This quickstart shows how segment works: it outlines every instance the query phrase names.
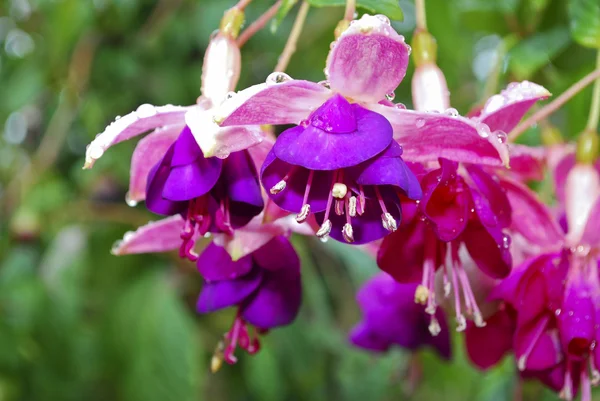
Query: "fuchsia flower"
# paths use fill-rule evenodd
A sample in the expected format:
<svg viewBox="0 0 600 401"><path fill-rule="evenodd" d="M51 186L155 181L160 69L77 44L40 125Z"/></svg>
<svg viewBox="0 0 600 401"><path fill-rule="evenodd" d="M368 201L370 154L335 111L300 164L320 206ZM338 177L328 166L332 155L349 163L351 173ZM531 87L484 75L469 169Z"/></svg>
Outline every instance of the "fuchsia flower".
<svg viewBox="0 0 600 401"><path fill-rule="evenodd" d="M454 308L459 332L467 328L464 312L472 316L477 326L484 326L485 323L459 256L460 248L464 247L479 269L489 277L499 279L508 276L512 266L510 249L511 239L507 232L511 222L512 211L506 194L501 185L503 178L498 169L493 170L483 161L455 154L453 161L440 157L436 167L431 164L419 175L424 197L411 205L414 218L395 233L384 239L378 254L378 266L401 282L421 281L415 296L416 301L425 304L427 312L434 313L440 301L436 300L435 274L441 267L445 290L437 298L454 294ZM535 102L548 96L548 92L540 86L527 82L512 84L500 94L491 97L478 115L471 119L481 132L494 137L497 143L505 146L506 132L511 130ZM517 148L521 153L522 166L526 168L536 164L531 156L521 148ZM414 141L408 135L403 138L407 149Z"/></svg>
<svg viewBox="0 0 600 401"><path fill-rule="evenodd" d="M590 384L597 384L600 379L599 349L596 344L600 339L600 280L599 276L600 248L600 237L597 229L600 216L600 175L593 165L576 165L568 172L565 182L563 198L567 221L567 234L563 234L558 223L542 203L536 202L534 195L517 197L511 196L513 207L528 213L532 224L522 224L521 228L527 240L540 251L536 255L528 259L495 290L493 296L508 301L517 311L514 346L519 368L525 377L535 377L561 393L563 398L571 401L580 387L583 401L591 400Z"/></svg>
<svg viewBox="0 0 600 401"><path fill-rule="evenodd" d="M252 354L259 350L258 334L273 328L291 323L297 315L301 301L300 261L293 247L285 237L277 236L250 254L234 261L225 249L213 243L208 246L199 257L197 263L199 272L204 277L205 282L197 303L197 310L201 313L208 313L229 307L238 307L238 312L231 329L225 336L225 345L222 351L224 360L228 363L236 363L234 352L238 346ZM256 334L251 337L248 323L256 327Z"/></svg>
<svg viewBox="0 0 600 401"><path fill-rule="evenodd" d="M392 346L396 345L406 349L415 350L423 346L432 346L442 358L449 359L451 355L450 338L447 328L445 317L442 311L438 311L432 320L419 306L414 303L414 294L417 284L401 284L385 273L380 273L367 282L360 290L357 295L357 301L363 313L363 320L354 327L350 335L350 340L354 345L368 350L381 352L386 351ZM437 336L431 334L430 332L440 332Z"/></svg>
<svg viewBox="0 0 600 401"><path fill-rule="evenodd" d="M447 158L500 165L508 160L504 144L483 137L490 132L479 132L477 124L460 116L412 111L390 102L394 90L404 77L408 61L409 49L403 38L392 29L386 17L365 15L349 27L332 46L325 71L328 80L321 84L293 79L281 73L270 75L265 84L253 86L238 93L224 103L214 117L223 126L249 124L299 124L283 133L276 143L262 170L262 181L273 201L286 210L297 213L300 222L313 211L321 225L316 235L324 237L330 234L334 238L359 243L375 240L397 229L400 220L399 193L415 200L421 195L418 185L400 157L402 153L417 161L430 160L433 153ZM392 140L392 131L395 138L402 138L403 150Z"/></svg>

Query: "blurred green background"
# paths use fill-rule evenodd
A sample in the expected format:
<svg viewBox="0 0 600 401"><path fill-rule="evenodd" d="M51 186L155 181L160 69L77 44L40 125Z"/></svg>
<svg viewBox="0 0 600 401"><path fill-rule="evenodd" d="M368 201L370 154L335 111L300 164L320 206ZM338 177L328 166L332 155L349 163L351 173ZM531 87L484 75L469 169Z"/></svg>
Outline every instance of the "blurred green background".
<svg viewBox="0 0 600 401"><path fill-rule="evenodd" d="M413 356L398 349L383 357L350 348L345 335L360 316L353 297L360 284L377 271L373 260L356 249L334 243L322 244L310 238L294 238L303 263L304 303L296 323L265 336L261 353L251 358L239 352L240 362L211 375L208 368L214 347L231 322L232 311L197 317L193 306L202 282L193 265L170 255L111 256L111 244L137 226L155 218L142 207L130 208L123 202L128 182L129 158L136 141L116 145L90 170L82 171L85 147L117 115L123 115L142 104L193 104L199 93L201 64L208 39L226 8L235 3L228 0L0 0L0 400L62 401L75 400L177 401L198 400L311 400L473 400L482 401L513 400L518 385L512 358L486 374L476 371L465 360L461 337L454 337L455 361L443 364L428 350ZM454 106L463 113L513 80L529 79L544 85L556 95L594 68L595 53L571 41L565 0L427 0L429 30L438 38L438 63L447 76ZM307 25L287 71L292 77L320 81L334 26L342 18L343 7L311 8ZM275 33L265 28L243 47L243 69L239 89L263 81L275 65L293 22L297 4ZM573 137L584 127L592 93L588 88L551 118L565 136ZM414 25L414 3L400 0L405 21L392 23L409 41ZM558 399L537 384L524 384L523 400ZM407 78L397 91L396 101L410 105L410 69ZM246 10L250 22L273 2L256 0ZM536 127L523 137L527 143L539 143Z"/></svg>

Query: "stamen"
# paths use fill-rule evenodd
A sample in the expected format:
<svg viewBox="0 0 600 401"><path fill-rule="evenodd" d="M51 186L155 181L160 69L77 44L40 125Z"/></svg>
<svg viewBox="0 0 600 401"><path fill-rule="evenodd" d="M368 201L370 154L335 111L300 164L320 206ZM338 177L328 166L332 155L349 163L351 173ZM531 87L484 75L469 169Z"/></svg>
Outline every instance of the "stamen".
<svg viewBox="0 0 600 401"><path fill-rule="evenodd" d="M395 232L397 229L397 225L395 220L393 216L389 213L384 213L380 216L382 217L382 221L383 227L387 230L391 232Z"/></svg>
<svg viewBox="0 0 600 401"><path fill-rule="evenodd" d="M282 180L270 188L270 193L274 195L275 195L281 192L285 189L287 185L285 180Z"/></svg>
<svg viewBox="0 0 600 401"><path fill-rule="evenodd" d="M359 195L357 207L357 213L362 216L363 215L365 211L366 201L363 188L362 185L359 185Z"/></svg>
<svg viewBox="0 0 600 401"><path fill-rule="evenodd" d="M430 323L428 327L429 331L432 336L437 336L441 331L441 327L438 321L435 316L431 316L431 318Z"/></svg>
<svg viewBox="0 0 600 401"><path fill-rule="evenodd" d="M310 215L310 206L308 203L308 198L312 184L312 182L314 175L314 170L310 170L305 189L301 211L296 217L296 222L300 223L304 222Z"/></svg>
<svg viewBox="0 0 600 401"><path fill-rule="evenodd" d="M330 233L332 228L332 224L330 220L326 219L323 223L320 228L316 233L316 236L322 239L322 238L326 238Z"/></svg>
<svg viewBox="0 0 600 401"><path fill-rule="evenodd" d="M588 360L589 362L589 367L591 374L591 384L594 386L598 386L600 383L600 373L596 367L594 356L594 352L590 353ZM599 344L595 344L596 347Z"/></svg>
<svg viewBox="0 0 600 401"><path fill-rule="evenodd" d="M535 333L529 345L522 356L518 358L517 365L519 370L523 372L526 368L527 359L533 350L547 326L549 319L547 315L543 320L538 329Z"/></svg>
<svg viewBox="0 0 600 401"><path fill-rule="evenodd" d="M565 375L564 385L559 394L559 398L569 401L572 401L573 397L573 386L571 374L571 363L570 359L567 359L567 367Z"/></svg>
<svg viewBox="0 0 600 401"><path fill-rule="evenodd" d="M415 293L415 303L418 303L424 305L427 303L428 298L429 294L429 290L423 285L421 284L417 286Z"/></svg>
<svg viewBox="0 0 600 401"><path fill-rule="evenodd" d="M258 330L255 331L254 337L251 337L245 322L238 312L238 316L236 317L230 330L224 336L224 340L217 347L211 363L211 368L214 362L214 367L220 367L219 362L219 358L232 365L238 361L234 354L235 351L238 346L250 354L254 354L260 350L260 344L258 336Z"/></svg>
<svg viewBox="0 0 600 401"><path fill-rule="evenodd" d="M213 374L219 371L222 366L224 359L223 353L225 348L225 344L223 340L222 340L218 342L212 357L210 366L211 372Z"/></svg>
<svg viewBox="0 0 600 401"><path fill-rule="evenodd" d="M435 281L436 255L437 241L432 231L427 230L425 237L425 255L423 266L423 275L422 284L428 291L427 304L425 310L426 313L433 315L435 314L437 307L437 303L435 299Z"/></svg>
<svg viewBox="0 0 600 401"><path fill-rule="evenodd" d="M348 201L348 212L349 216L354 217L356 216L357 208L357 199L355 196L351 196Z"/></svg>
<svg viewBox="0 0 600 401"><path fill-rule="evenodd" d="M272 187L270 189L270 193L274 195L278 194L286 188L287 184L286 182L295 170L297 166L294 166L284 177L284 178Z"/></svg>
<svg viewBox="0 0 600 401"><path fill-rule="evenodd" d="M590 378L589 378L587 369L584 366L582 369L581 367L580 379L581 397L581 401L591 401L592 399L591 388Z"/></svg>
<svg viewBox="0 0 600 401"><path fill-rule="evenodd" d="M337 182L333 184L332 192L332 196L338 199L343 199L346 195L348 190L346 185L342 183L338 182Z"/></svg>
<svg viewBox="0 0 600 401"><path fill-rule="evenodd" d="M298 223L302 223L305 221L306 221L310 214L310 205L308 204L304 204L299 214L297 214L296 219L296 220Z"/></svg>
<svg viewBox="0 0 600 401"><path fill-rule="evenodd" d="M340 199L336 199L335 202L335 207L334 207L336 215L340 216L344 214L345 204L345 203L344 199L338 200Z"/></svg>
<svg viewBox="0 0 600 401"><path fill-rule="evenodd" d="M456 331L458 332L462 332L466 329L467 325L465 316L461 314L457 314L456 318L457 324Z"/></svg>
<svg viewBox="0 0 600 401"><path fill-rule="evenodd" d="M342 232L344 238L346 242L350 243L354 242L353 229L351 224L350 223L346 223L343 227Z"/></svg>

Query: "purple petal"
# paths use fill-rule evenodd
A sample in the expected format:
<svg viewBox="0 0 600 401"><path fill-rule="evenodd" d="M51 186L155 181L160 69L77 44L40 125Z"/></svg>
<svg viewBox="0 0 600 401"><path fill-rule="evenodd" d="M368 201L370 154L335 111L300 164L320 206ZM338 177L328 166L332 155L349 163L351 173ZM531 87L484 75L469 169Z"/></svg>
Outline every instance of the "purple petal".
<svg viewBox="0 0 600 401"><path fill-rule="evenodd" d="M126 233L121 241L117 242L117 245L111 249L111 253L115 255L161 252L171 251L179 248L181 244L180 234L185 222L179 214L160 220L152 222L140 227L134 232L130 232Z"/></svg>
<svg viewBox="0 0 600 401"><path fill-rule="evenodd" d="M489 98L477 119L489 126L492 132L500 130L506 133L510 132L519 122L527 112L537 101L545 99L552 95L550 92L541 86L527 81L510 83L507 88L500 93Z"/></svg>
<svg viewBox="0 0 600 401"><path fill-rule="evenodd" d="M253 256L255 263L261 267L263 272L263 282L254 296L248 300L242 308L242 316L250 323L262 329L266 329L289 324L295 319L300 307L302 295L302 290L300 276L300 262L289 241L283 237L277 237L255 252Z"/></svg>
<svg viewBox="0 0 600 401"><path fill-rule="evenodd" d="M324 86L309 81L297 80L289 80L279 83L272 83L268 79L269 83L256 85L239 92L229 100L225 101L215 113L215 119L221 126L244 125L287 124L298 124L308 117L310 113L326 101L333 93Z"/></svg>
<svg viewBox="0 0 600 401"><path fill-rule="evenodd" d="M469 176L485 200L486 208L490 211L493 216L493 221L486 221L484 225L494 225L498 224L504 228L509 227L511 220L511 206L506 194L498 182L497 176L493 177L477 166L473 165L466 165ZM476 209L482 206L475 203ZM479 215L480 210L477 210Z"/></svg>
<svg viewBox="0 0 600 401"><path fill-rule="evenodd" d="M231 154L228 158L223 161L223 168L221 178L226 189L227 197L231 203L231 210L233 214L236 207L236 203L241 204L245 207L249 206L255 213L252 217L259 214L262 210L264 206L263 198L257 172L248 151L239 151Z"/></svg>
<svg viewBox="0 0 600 401"><path fill-rule="evenodd" d="M409 224L404 224L395 232L385 237L380 246L377 256L377 263L380 269L392 276L396 281L407 283L421 281L423 268L425 247L425 235L426 225L417 220Z"/></svg>
<svg viewBox="0 0 600 401"><path fill-rule="evenodd" d="M355 167L350 173L356 176L356 183L360 185L391 185L400 188L405 193L407 197L414 200L420 199L422 195L421 186L418 180L401 158L402 152L401 146L397 142L393 141L385 151L371 159Z"/></svg>
<svg viewBox="0 0 600 401"><path fill-rule="evenodd" d="M196 307L199 313L210 313L228 307L241 304L259 288L264 280L262 270L258 268L252 269L250 273L233 280L224 280L205 283L199 296Z"/></svg>
<svg viewBox="0 0 600 401"><path fill-rule="evenodd" d="M162 195L165 199L173 201L188 201L206 194L214 187L221 174L222 164L221 159L213 158L206 159L202 157L195 162L189 165L173 167L171 168L168 176L163 185Z"/></svg>
<svg viewBox="0 0 600 401"><path fill-rule="evenodd" d="M300 268L300 260L290 241L285 236L277 236L260 248L255 251L252 256L255 264L268 271L287 270L294 272L299 272Z"/></svg>
<svg viewBox="0 0 600 401"><path fill-rule="evenodd" d="M250 256L244 257L234 261L225 248L211 242L203 251L200 255L197 261L197 266L198 270L204 279L209 282L224 280L232 280L249 273L253 266L252 259Z"/></svg>
<svg viewBox="0 0 600 401"><path fill-rule="evenodd" d="M354 104L350 106L353 116L348 115L344 118L356 118L357 130L348 133L325 130L315 127L313 121L321 121L326 125L333 127L341 123L332 118L337 118L337 113L333 116L322 114L332 108L332 103L340 105L335 109L340 109L347 101L339 95L335 95L311 116L311 125L294 127L283 132L278 138L273 148L276 156L285 162L314 170L333 170L353 166L371 158L386 149L392 140L392 130L388 121L382 116Z"/></svg>
<svg viewBox="0 0 600 401"><path fill-rule="evenodd" d="M261 173L261 180L266 191L277 206L287 211L296 213L300 212L303 204L303 200L309 176L310 171L301 167L293 166L278 159L272 150L267 156L263 165ZM313 178L307 202L314 213L325 210L330 193L333 177L333 172L329 171L314 171ZM272 194L269 190L286 177L285 176L291 173L286 181L286 186L284 190L276 194Z"/></svg>
<svg viewBox="0 0 600 401"><path fill-rule="evenodd" d="M510 144L510 173L517 176L519 179L524 181L533 180L539 181L543 179L544 175L544 165L547 154L547 150L543 147L532 147L524 145L514 144Z"/></svg>
<svg viewBox="0 0 600 401"><path fill-rule="evenodd" d="M391 345L387 339L380 336L380 334L372 330L370 326L363 322L359 322L355 327L353 327L349 335L350 342L354 345L360 348L375 352L384 352L388 350Z"/></svg>
<svg viewBox="0 0 600 401"><path fill-rule="evenodd" d="M553 247L562 243L563 237L562 230L546 205L539 200L534 192L524 185L514 180L504 177L501 181L501 185L505 190L512 209L512 221L511 228L527 239L530 243L544 247Z"/></svg>
<svg viewBox="0 0 600 401"><path fill-rule="evenodd" d="M473 223L468 226L463 232L462 238L468 250L470 255L480 269L490 277L499 278L507 277L511 270L512 264L512 259L509 248L510 244L510 237L502 233L501 228L485 228L479 224Z"/></svg>
<svg viewBox="0 0 600 401"><path fill-rule="evenodd" d="M561 359L560 343L556 331L549 331L547 327L547 321L543 319L538 319L526 326L518 327L515 336L515 340L514 344L515 354L518 359L522 358L533 344L533 348L527 356L523 367L527 370L542 370L550 368L557 364ZM540 330L544 330L543 332L536 341L536 336Z"/></svg>
<svg viewBox="0 0 600 401"><path fill-rule="evenodd" d="M332 89L344 95L358 100L362 102L378 102L388 93L394 90L405 76L409 55L408 47L404 41L404 37L396 33L389 23L386 17L365 15L360 19L352 22L350 27L346 29L334 44L327 60L327 66L325 70Z"/></svg>
<svg viewBox="0 0 600 401"><path fill-rule="evenodd" d="M463 179L457 175L457 163L449 161L444 159L440 159L441 168L433 171L426 175L422 180L422 185L424 189L423 198L419 208L433 224L433 228L438 238L443 241L450 241L456 238L463 232L469 219L469 192Z"/></svg>
<svg viewBox="0 0 600 401"><path fill-rule="evenodd" d="M506 144L501 143L482 126L478 128L474 122L463 117L434 113L420 112L393 107L369 104L369 109L385 116L391 124L394 130L394 139L403 145L404 152L403 156L405 160L415 162L426 162L436 160L440 157L459 162L494 166L509 165L509 150Z"/></svg>
<svg viewBox="0 0 600 401"><path fill-rule="evenodd" d="M168 149L175 141L184 126L180 125L175 125L158 129L154 131L139 141L132 155L130 171L130 178L128 194L128 201L135 202L143 201L146 196L146 190L148 175L153 166L160 161Z"/></svg>
<svg viewBox="0 0 600 401"><path fill-rule="evenodd" d="M550 262L546 254L541 257L537 258L530 266L528 271L522 277L517 289L517 295L518 303L515 305L518 311L518 325L527 325L548 313L547 307L548 303L548 292L545 277L539 270L544 268Z"/></svg>
<svg viewBox="0 0 600 401"><path fill-rule="evenodd" d="M600 245L600 197L594 204L587 219L587 220L581 240L583 244L584 243L596 247Z"/></svg>
<svg viewBox="0 0 600 401"><path fill-rule="evenodd" d="M514 312L509 311L505 307L494 314L494 315L486 319L486 326L482 327L477 327L470 322L465 332L465 341L467 352L471 361L479 368L485 370L495 366L512 349L513 337L516 327L515 323Z"/></svg>
<svg viewBox="0 0 600 401"><path fill-rule="evenodd" d="M173 155L173 148L171 146L161 161L156 164L150 171L148 175L146 194L146 207L152 212L163 215L171 215L181 213L187 209L188 203L187 201L175 202L163 198L163 189L171 173L170 163Z"/></svg>
<svg viewBox="0 0 600 401"><path fill-rule="evenodd" d="M159 127L174 125L183 125L185 113L192 108L197 106L187 106L187 107L168 105L164 106L155 106L147 104L142 104L137 110L117 119L112 123L87 146L86 155L84 168L91 168L95 162L101 157L107 149L113 145Z"/></svg>
<svg viewBox="0 0 600 401"><path fill-rule="evenodd" d="M574 152L565 156L558 162L554 171L555 189L557 198L561 204L564 204L565 198L565 190L566 186L567 176L569 172L575 165L575 154Z"/></svg>

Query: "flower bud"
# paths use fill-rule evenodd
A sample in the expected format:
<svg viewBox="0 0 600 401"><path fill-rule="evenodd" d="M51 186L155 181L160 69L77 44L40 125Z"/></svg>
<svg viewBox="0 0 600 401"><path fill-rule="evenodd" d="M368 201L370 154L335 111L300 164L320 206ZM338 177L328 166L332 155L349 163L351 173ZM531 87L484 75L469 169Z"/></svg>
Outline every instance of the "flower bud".
<svg viewBox="0 0 600 401"><path fill-rule="evenodd" d="M233 91L239 78L241 66L241 57L240 50L231 36L219 31L211 40L205 54L202 72L202 84L201 91L203 96L211 101L214 106L219 105L226 97L229 92Z"/></svg>
<svg viewBox="0 0 600 401"><path fill-rule="evenodd" d="M580 244L589 216L595 203L600 195L600 175L593 164L587 164L577 163L568 173L565 186L565 211L568 224L567 242L571 247Z"/></svg>
<svg viewBox="0 0 600 401"><path fill-rule="evenodd" d="M232 39L236 39L244 22L245 16L243 11L236 7L234 7L226 11L221 21L219 31L223 34L228 36Z"/></svg>
<svg viewBox="0 0 600 401"><path fill-rule="evenodd" d="M599 142L598 133L591 130L586 130L580 134L577 142L576 155L576 159L579 163L586 164L592 164L598 158Z"/></svg>
<svg viewBox="0 0 600 401"><path fill-rule="evenodd" d="M412 95L414 108L419 111L444 111L450 107L449 93L445 77L443 73L435 63L428 63L417 67L412 79Z"/></svg>
<svg viewBox="0 0 600 401"><path fill-rule="evenodd" d="M412 53L414 62L417 67L427 64L435 64L437 56L437 44L435 39L429 32L423 31L416 31L413 37L412 46Z"/></svg>

